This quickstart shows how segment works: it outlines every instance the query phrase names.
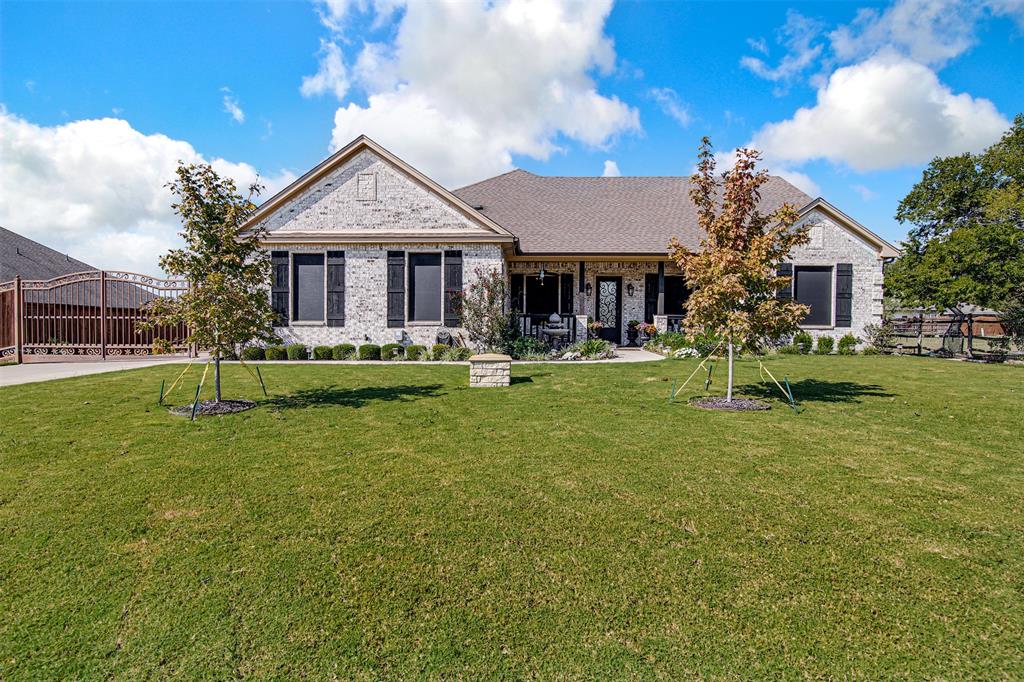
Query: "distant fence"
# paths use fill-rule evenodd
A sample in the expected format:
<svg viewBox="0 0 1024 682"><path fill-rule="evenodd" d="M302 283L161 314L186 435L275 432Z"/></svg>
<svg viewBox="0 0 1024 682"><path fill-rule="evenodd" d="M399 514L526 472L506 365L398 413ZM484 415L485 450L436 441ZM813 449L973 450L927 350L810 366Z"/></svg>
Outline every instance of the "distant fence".
<svg viewBox="0 0 1024 682"><path fill-rule="evenodd" d="M899 317L888 320L893 329L893 340L889 350L903 354L960 356L984 358L1007 355L1005 331L1001 320L996 316L964 314L957 315L945 314L927 316Z"/></svg>
<svg viewBox="0 0 1024 682"><path fill-rule="evenodd" d="M156 343L168 343L174 352L186 352L188 331L185 325L163 325L143 331L140 326L147 318L147 306L157 298L176 298L188 290L187 283L181 280L159 278L130 272L108 271L85 271L47 280L16 280L0 283L0 359L22 361L24 356L119 356L152 354Z"/></svg>

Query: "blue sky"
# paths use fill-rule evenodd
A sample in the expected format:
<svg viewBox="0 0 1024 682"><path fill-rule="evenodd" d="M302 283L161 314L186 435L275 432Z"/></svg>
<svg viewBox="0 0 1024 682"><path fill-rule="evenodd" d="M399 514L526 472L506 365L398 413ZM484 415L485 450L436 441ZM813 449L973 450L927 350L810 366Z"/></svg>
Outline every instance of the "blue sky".
<svg viewBox="0 0 1024 682"><path fill-rule="evenodd" d="M210 160L245 183L258 173L275 190L362 131L453 188L514 167L551 175L678 175L690 172L699 138L709 134L725 162L735 146L752 144L764 150L768 167L829 200L893 242L906 234L892 214L931 156L979 150L992 142L1024 106L1024 4L1021 0L786 3L557 2L415 3L407 7L399 0L334 0L324 3L278 2L93 3L5 2L0 9L0 224L101 266L154 270L157 255L175 242L176 227L163 187L177 158Z"/></svg>

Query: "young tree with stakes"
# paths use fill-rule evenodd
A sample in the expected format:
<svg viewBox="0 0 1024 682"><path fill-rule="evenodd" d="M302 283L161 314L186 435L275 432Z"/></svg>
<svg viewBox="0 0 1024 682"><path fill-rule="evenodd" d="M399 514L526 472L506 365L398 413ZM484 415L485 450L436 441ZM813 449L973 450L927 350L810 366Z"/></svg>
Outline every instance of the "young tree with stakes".
<svg viewBox="0 0 1024 682"><path fill-rule="evenodd" d="M728 376L727 403L733 400L733 362L735 345L755 353L766 344L796 331L809 308L792 300L781 300L776 294L788 284L789 278L776 275L778 266L792 249L809 241L807 226L794 227L799 216L794 206L786 203L765 216L758 211L759 189L769 178L766 170L754 171L760 155L755 149L739 149L733 170L715 178L715 162L709 138L703 137L699 151L697 172L691 179L690 196L698 208L698 222L705 234L699 252L693 254L674 237L669 244L670 254L683 272L692 291L686 305L685 329L692 336L708 330L725 339L728 349Z"/></svg>
<svg viewBox="0 0 1024 682"><path fill-rule="evenodd" d="M221 402L221 359L234 352L237 345L273 338L272 323L275 317L267 291L271 268L268 254L258 244L265 231L261 228L242 229L256 208L252 200L263 188L257 184L250 185L248 198L240 196L232 179L220 177L209 164L178 164L176 180L166 185L177 199L172 207L182 220L185 248L171 250L160 259L160 265L168 274L182 277L189 282L189 290L176 299L156 298L149 305L145 327L185 324L189 332L187 342L210 351L215 364L215 402Z"/></svg>

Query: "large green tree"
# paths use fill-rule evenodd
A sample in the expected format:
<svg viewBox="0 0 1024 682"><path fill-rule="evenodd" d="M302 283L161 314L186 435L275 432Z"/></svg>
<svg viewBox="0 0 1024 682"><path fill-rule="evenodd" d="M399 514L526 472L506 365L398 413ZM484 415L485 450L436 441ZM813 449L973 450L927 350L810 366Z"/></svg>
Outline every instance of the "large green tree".
<svg viewBox="0 0 1024 682"><path fill-rule="evenodd" d="M260 228L242 229L256 208L252 200L263 189L257 184L250 186L248 198L239 194L232 179L220 177L209 164L178 164L176 180L167 185L177 200L171 205L182 221L185 248L171 250L160 259L160 265L169 274L182 277L189 282L189 291L177 298L157 298L150 304L147 325L176 324L185 323L189 331L188 342L209 350L215 363L215 401L221 401L220 359L231 354L239 344L272 338L272 323L275 318L267 290L270 274L269 256L260 246L259 242L266 232Z"/></svg>
<svg viewBox="0 0 1024 682"><path fill-rule="evenodd" d="M774 341L796 330L808 311L807 306L778 298L777 292L789 283L789 278L776 275L778 266L794 247L808 243L808 225L795 226L799 214L795 207L787 203L766 214L759 211L759 189L768 179L767 171L754 169L760 157L755 149L739 149L733 169L720 178L715 175L715 161L710 140L704 136L699 151L697 172L691 179L690 195L698 210L698 222L705 234L699 252L693 253L673 237L669 245L671 255L682 271L692 292L687 301L687 312L684 324L690 335L711 332L724 338L728 351L727 401L732 402L734 348L738 343L748 351L757 351L766 342Z"/></svg>
<svg viewBox="0 0 1024 682"><path fill-rule="evenodd" d="M899 221L911 225L903 256L888 269L885 280L888 293L908 304L947 307L962 303L970 303L1011 312L1024 306L1024 115L1018 115L1009 131L996 143L982 152L935 159L924 172L923 177L900 203L896 216Z"/></svg>

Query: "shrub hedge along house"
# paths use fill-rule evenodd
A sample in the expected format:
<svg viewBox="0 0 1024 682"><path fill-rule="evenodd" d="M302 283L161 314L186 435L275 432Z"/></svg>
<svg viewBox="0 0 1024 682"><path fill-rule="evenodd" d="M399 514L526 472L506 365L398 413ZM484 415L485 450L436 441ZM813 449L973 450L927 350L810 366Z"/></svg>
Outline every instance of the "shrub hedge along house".
<svg viewBox="0 0 1024 682"><path fill-rule="evenodd" d="M588 318L604 323L599 335L615 343L625 343L628 321L652 322L661 330L676 328L683 315L688 288L668 257L667 244L674 235L697 250L701 237L687 177L543 177L519 169L454 191L441 186L370 139L361 135L264 203L249 222L267 227L265 243L273 262L271 297L280 316L278 333L284 341L316 345L410 342L430 347L443 329L458 335L458 296L481 269L498 268L509 280L512 309L520 312L523 332L534 333L555 313L581 339ZM896 248L821 198L813 199L781 178L774 177L762 188L761 209L767 212L787 201L798 207L803 221L811 224L811 243L794 251L780 269L793 277L791 289L781 292L811 306L803 326L813 335L861 335L864 325L882 320L882 262L899 254Z"/></svg>

